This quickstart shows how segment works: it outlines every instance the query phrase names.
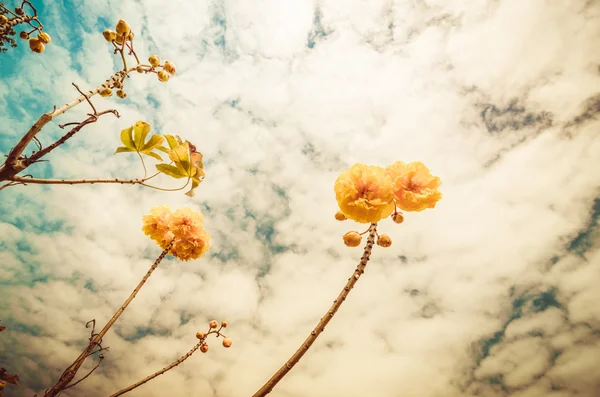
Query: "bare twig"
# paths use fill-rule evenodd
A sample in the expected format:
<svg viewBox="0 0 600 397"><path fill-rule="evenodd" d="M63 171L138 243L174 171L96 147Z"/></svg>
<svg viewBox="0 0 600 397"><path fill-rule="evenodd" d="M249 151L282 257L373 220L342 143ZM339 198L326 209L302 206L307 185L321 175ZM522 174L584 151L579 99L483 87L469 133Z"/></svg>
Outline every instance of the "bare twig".
<svg viewBox="0 0 600 397"><path fill-rule="evenodd" d="M98 114L88 95L87 95L81 91L79 87L74 83L71 84L76 88L76 89L85 99L91 107L93 110L93 114L96 115Z"/></svg>
<svg viewBox="0 0 600 397"><path fill-rule="evenodd" d="M369 260L375 237L377 224L373 222L369 229L369 236L360 262L352 275L332 305L316 326L302 344L285 364L252 396L255 397L263 397L270 393L275 385L286 375L308 350L330 321L338 310L345 299L360 277L364 272L366 266Z"/></svg>
<svg viewBox="0 0 600 397"><path fill-rule="evenodd" d="M99 357L99 360L95 367L87 374L79 380L72 384L65 387L63 390L65 390L73 387L80 383L91 375L101 364L104 358L105 357L101 354Z"/></svg>
<svg viewBox="0 0 600 397"><path fill-rule="evenodd" d="M189 351L183 356L166 367L129 386L110 396L111 397L115 397L120 396L144 384L158 376L177 366L191 356L195 351L201 347L205 340L202 339Z"/></svg>
<svg viewBox="0 0 600 397"><path fill-rule="evenodd" d="M59 108L55 107L53 111L43 114L38 120L19 141L9 153L5 164L0 169L0 181L7 180L16 175L28 167L21 156L26 147L41 130L44 126L58 116L79 104L105 89L114 87L115 82L119 81L122 76L131 72L134 68L122 70L117 72L107 80L92 90L86 95L81 95L73 101Z"/></svg>
<svg viewBox="0 0 600 397"><path fill-rule="evenodd" d="M99 344L101 340L125 310L146 282L153 272L168 253L174 242L174 238L156 260L129 296L108 322L96 336L92 338L88 346L79 356L63 373L56 384L45 392L45 397L56 397L58 393L65 389L74 378L77 372L88 356Z"/></svg>

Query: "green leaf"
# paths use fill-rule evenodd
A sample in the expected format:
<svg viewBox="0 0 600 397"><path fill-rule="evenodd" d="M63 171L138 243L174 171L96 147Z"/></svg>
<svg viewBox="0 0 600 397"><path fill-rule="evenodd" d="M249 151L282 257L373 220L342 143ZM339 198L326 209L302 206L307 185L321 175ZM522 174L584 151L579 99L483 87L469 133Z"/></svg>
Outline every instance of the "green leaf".
<svg viewBox="0 0 600 397"><path fill-rule="evenodd" d="M134 139L135 146L140 152L144 146L144 142L147 136L151 129L150 125L147 123L142 121L138 121L133 127Z"/></svg>
<svg viewBox="0 0 600 397"><path fill-rule="evenodd" d="M191 176L191 170L190 153L189 146L186 141L186 143L182 144L178 146L174 149L169 152L169 157L176 165L179 168L185 173L185 175Z"/></svg>
<svg viewBox="0 0 600 397"><path fill-rule="evenodd" d="M133 151L137 151L134 149L136 149L132 136L133 127L129 127L121 131L120 138L121 142L123 143L125 147L132 150Z"/></svg>
<svg viewBox="0 0 600 397"><path fill-rule="evenodd" d="M154 158L160 161L162 161L162 160L161 156L153 152L149 151L141 151L140 153Z"/></svg>
<svg viewBox="0 0 600 397"><path fill-rule="evenodd" d="M177 167L171 165L165 164L157 164L156 167L159 171L167 175L177 179L188 177L188 176L184 174L182 175Z"/></svg>
<svg viewBox="0 0 600 397"><path fill-rule="evenodd" d="M179 146L179 144L173 135L165 135L165 137L169 146L171 150L178 146Z"/></svg>
<svg viewBox="0 0 600 397"><path fill-rule="evenodd" d="M141 149L141 151L154 150L152 149L156 148L161 145L164 139L163 137L157 134L154 134L147 143L145 143Z"/></svg>
<svg viewBox="0 0 600 397"><path fill-rule="evenodd" d="M114 154L118 153L129 152L133 152L136 150L125 147L118 147L115 152Z"/></svg>

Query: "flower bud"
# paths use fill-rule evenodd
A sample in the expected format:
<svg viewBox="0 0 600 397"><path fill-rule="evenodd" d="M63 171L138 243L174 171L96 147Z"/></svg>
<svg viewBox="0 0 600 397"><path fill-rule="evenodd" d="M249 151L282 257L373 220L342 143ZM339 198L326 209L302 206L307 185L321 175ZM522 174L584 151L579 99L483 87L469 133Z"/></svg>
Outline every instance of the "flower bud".
<svg viewBox="0 0 600 397"><path fill-rule="evenodd" d="M400 213L394 213L393 215L392 213L392 218L395 223L399 224L403 222L404 220L403 215Z"/></svg>
<svg viewBox="0 0 600 397"><path fill-rule="evenodd" d="M128 36L130 32L130 28L129 26L124 20L120 19L117 24L116 27L116 32L118 36Z"/></svg>
<svg viewBox="0 0 600 397"><path fill-rule="evenodd" d="M207 344L202 344L200 348L201 352L206 353L208 350L209 349Z"/></svg>
<svg viewBox="0 0 600 397"><path fill-rule="evenodd" d="M45 32L40 32L37 37L41 42L45 44L49 44L51 42L51 38L49 34Z"/></svg>
<svg viewBox="0 0 600 397"><path fill-rule="evenodd" d="M115 43L119 45L123 45L123 36L117 34L115 39Z"/></svg>
<svg viewBox="0 0 600 397"><path fill-rule="evenodd" d="M120 89L118 91L117 89L116 95L120 98L122 99L126 98L127 95L124 90Z"/></svg>
<svg viewBox="0 0 600 397"><path fill-rule="evenodd" d="M31 51L38 53L42 53L44 51L45 47L44 45L39 39L35 38L31 38L30 40L29 38L29 44Z"/></svg>
<svg viewBox="0 0 600 397"><path fill-rule="evenodd" d="M172 75L175 75L176 73L176 68L174 64L169 61L166 61L163 66L163 69L167 72Z"/></svg>
<svg viewBox="0 0 600 397"><path fill-rule="evenodd" d="M143 74L144 70L142 66L137 66L136 71L141 74L142 72Z"/></svg>
<svg viewBox="0 0 600 397"><path fill-rule="evenodd" d="M160 58L156 55L151 55L148 60L151 65L151 66L156 67L160 65Z"/></svg>
<svg viewBox="0 0 600 397"><path fill-rule="evenodd" d="M217 328L218 326L218 324L216 320L212 320L209 324L210 328Z"/></svg>
<svg viewBox="0 0 600 397"><path fill-rule="evenodd" d="M222 343L225 348L227 348L231 347L232 344L232 340L229 338L224 338Z"/></svg>
<svg viewBox="0 0 600 397"><path fill-rule="evenodd" d="M222 321L221 326L222 328L226 328L228 325L227 321Z"/></svg>
<svg viewBox="0 0 600 397"><path fill-rule="evenodd" d="M170 76L168 73L163 70L160 70L157 74L159 81L163 82L167 82L169 80Z"/></svg>
<svg viewBox="0 0 600 397"><path fill-rule="evenodd" d="M391 246L392 242L391 238L386 234L382 234L378 237L377 241L377 245L378 245L382 247L387 247Z"/></svg>
<svg viewBox="0 0 600 397"><path fill-rule="evenodd" d="M24 15L24 10L22 8L18 7L16 8L15 9L15 13L20 16Z"/></svg>
<svg viewBox="0 0 600 397"><path fill-rule="evenodd" d="M358 232L354 231L350 231L343 236L344 244L350 247L355 247L361 244L362 237Z"/></svg>
<svg viewBox="0 0 600 397"><path fill-rule="evenodd" d="M109 30L105 30L104 32L103 30L103 35L106 41L110 42L115 41L117 37L117 33L113 31Z"/></svg>
<svg viewBox="0 0 600 397"><path fill-rule="evenodd" d="M100 95L103 97L108 97L112 95L112 89L108 88L106 88L100 92Z"/></svg>
<svg viewBox="0 0 600 397"><path fill-rule="evenodd" d="M131 42L132 40L133 42L134 36L133 32L130 32L127 36L127 40Z"/></svg>
<svg viewBox="0 0 600 397"><path fill-rule="evenodd" d="M118 80L116 82L115 80L114 87L117 88L122 88L123 86L122 82Z"/></svg>
<svg viewBox="0 0 600 397"><path fill-rule="evenodd" d="M345 215L340 211L337 211L335 215L335 219L339 221L343 221L347 219Z"/></svg>
<svg viewBox="0 0 600 397"><path fill-rule="evenodd" d="M202 332L197 332L196 335L197 339L201 339L200 340L206 337L206 334Z"/></svg>
<svg viewBox="0 0 600 397"><path fill-rule="evenodd" d="M4 24L8 23L9 19L4 15L0 15L0 25L4 25Z"/></svg>
<svg viewBox="0 0 600 397"><path fill-rule="evenodd" d="M21 31L19 35L20 38L24 40L28 40L30 38L28 33L24 31Z"/></svg>

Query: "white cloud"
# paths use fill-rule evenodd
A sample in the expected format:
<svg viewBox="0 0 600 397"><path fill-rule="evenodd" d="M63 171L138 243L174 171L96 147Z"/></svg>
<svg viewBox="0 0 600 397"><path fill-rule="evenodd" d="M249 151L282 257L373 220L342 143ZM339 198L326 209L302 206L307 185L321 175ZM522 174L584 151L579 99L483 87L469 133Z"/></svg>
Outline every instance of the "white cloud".
<svg viewBox="0 0 600 397"><path fill-rule="evenodd" d="M335 222L333 183L339 172L355 162L386 165L398 160L423 160L442 181L443 199L436 209L408 215L402 226L385 221L378 228L394 240L386 251L376 246L365 274L315 345L273 392L274 396L328 396L332 395L536 397L595 396L600 379L597 367L600 321L598 309L598 209L600 142L592 112L574 122L600 89L599 56L593 44L600 28L596 4L531 1L383 1L257 2L74 2L82 17L78 25L60 24L62 5L48 12L46 25L56 25L56 37L43 58L24 56L18 60L20 72L0 82L0 88L18 87L19 98L2 89L0 104L14 103L27 117L0 111L1 145L10 145L42 112L75 96L71 80L88 89L105 80L118 63L100 34L106 20L126 19L136 33L136 48L144 59L153 52L176 63L179 73L166 84L135 74L127 83L128 100L95 98L97 108L118 108L121 119L108 115L86 128L50 156L54 177L139 177L142 170L135 156L112 155L122 129L141 119L151 122L154 132L176 134L191 140L204 155L207 176L194 198L130 186L26 186L3 190L0 211L0 317L9 328L0 336L0 364L19 374L25 387L10 390L19 395L40 394L78 354L90 333L83 325L93 318L104 325L160 252L141 232L141 218L153 205L189 206L204 213L212 249L198 261L164 260L105 340L107 358L95 375L64 395L107 395L156 371L186 353L196 342L194 335L213 319L228 320L233 347L227 350L211 339L209 354L200 353L132 394L147 396L201 394L240 396L253 393L298 347L334 299L360 258L361 250L343 247L341 235L362 225ZM84 103L57 122L77 121L90 110ZM71 26L84 44L69 55ZM41 135L45 144L60 133L51 127ZM156 183L176 187L177 183L163 179Z"/></svg>

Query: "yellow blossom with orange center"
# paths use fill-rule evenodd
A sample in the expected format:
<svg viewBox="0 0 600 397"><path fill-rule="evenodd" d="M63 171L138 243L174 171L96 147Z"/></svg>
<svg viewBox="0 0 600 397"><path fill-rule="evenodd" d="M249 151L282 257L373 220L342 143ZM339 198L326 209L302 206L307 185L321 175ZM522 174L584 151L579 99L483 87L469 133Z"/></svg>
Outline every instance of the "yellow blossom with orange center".
<svg viewBox="0 0 600 397"><path fill-rule="evenodd" d="M393 194L398 207L405 211L422 211L428 208L434 208L437 202L442 198L442 194L438 189L441 183L440 178L432 175L427 167L421 162L414 162L406 164L400 160L385 169L389 177L390 175Z"/></svg>
<svg viewBox="0 0 600 397"><path fill-rule="evenodd" d="M196 259L205 253L209 247L210 237L207 231L203 227L203 216L199 213L189 208L182 208L172 212L168 206L159 206L151 209L150 214L143 217L144 225L141 229L154 240L164 249L174 240L173 244L169 252L179 259L186 261L192 259Z"/></svg>
<svg viewBox="0 0 600 397"><path fill-rule="evenodd" d="M143 216L143 224L142 231L152 239L157 242L159 246L163 249L167 247L171 240L172 239L167 240L167 235L169 232L169 224L172 213L170 206L163 205L152 208L149 215Z"/></svg>
<svg viewBox="0 0 600 397"><path fill-rule="evenodd" d="M337 202L342 213L348 218L361 223L374 223L392 214L395 208L392 191L391 179L386 173L384 168L376 166L361 164L359 162L340 174L334 185Z"/></svg>

